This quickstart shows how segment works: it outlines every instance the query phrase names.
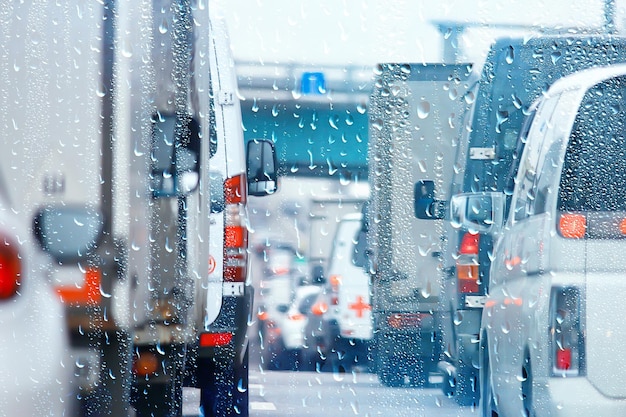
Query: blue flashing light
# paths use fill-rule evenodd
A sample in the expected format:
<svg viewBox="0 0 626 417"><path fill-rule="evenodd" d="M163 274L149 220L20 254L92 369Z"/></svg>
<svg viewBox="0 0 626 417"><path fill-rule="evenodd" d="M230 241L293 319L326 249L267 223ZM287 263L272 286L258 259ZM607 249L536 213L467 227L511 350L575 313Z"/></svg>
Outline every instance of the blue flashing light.
<svg viewBox="0 0 626 417"><path fill-rule="evenodd" d="M301 93L305 95L321 95L326 93L325 78L323 72L303 72L301 80Z"/></svg>

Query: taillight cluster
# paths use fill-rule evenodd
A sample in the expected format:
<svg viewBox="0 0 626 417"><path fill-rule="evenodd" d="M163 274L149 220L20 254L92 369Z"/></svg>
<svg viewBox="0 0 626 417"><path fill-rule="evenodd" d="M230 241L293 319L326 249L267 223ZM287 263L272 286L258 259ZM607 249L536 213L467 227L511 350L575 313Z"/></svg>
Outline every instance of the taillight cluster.
<svg viewBox="0 0 626 417"><path fill-rule="evenodd" d="M0 300L11 298L17 294L21 281L21 262L17 245L14 240L7 237L0 237Z"/></svg>
<svg viewBox="0 0 626 417"><path fill-rule="evenodd" d="M226 204L224 212L224 281L231 282L242 282L246 281L248 256L247 252L248 242L248 232L246 222L246 205L247 197L246 180L245 173L228 179L224 183L225 202Z"/></svg>
<svg viewBox="0 0 626 417"><path fill-rule="evenodd" d="M623 239L626 235L626 213L618 211L591 211L587 212L559 212L557 218L557 231L563 238L572 239Z"/></svg>
<svg viewBox="0 0 626 417"><path fill-rule="evenodd" d="M585 237L586 229L587 229L586 218L583 214L571 213L560 213L558 220L558 230L561 235L566 238L579 239Z"/></svg>
<svg viewBox="0 0 626 417"><path fill-rule="evenodd" d="M431 314L427 313L395 313L387 317L387 324L391 327L395 329L419 329L423 327L427 328L432 327L433 323L433 318Z"/></svg>
<svg viewBox="0 0 626 417"><path fill-rule="evenodd" d="M551 291L550 304L550 351L552 374L556 376L573 376L584 375L585 371L584 311L584 299L580 288L569 287L553 287Z"/></svg>
<svg viewBox="0 0 626 417"><path fill-rule="evenodd" d="M329 277L330 287L330 304L336 307L339 303L339 288L342 283L342 276L334 274Z"/></svg>
<svg viewBox="0 0 626 417"><path fill-rule="evenodd" d="M479 249L480 235L467 232L462 237L457 259L456 264L457 283L459 293L479 293Z"/></svg>

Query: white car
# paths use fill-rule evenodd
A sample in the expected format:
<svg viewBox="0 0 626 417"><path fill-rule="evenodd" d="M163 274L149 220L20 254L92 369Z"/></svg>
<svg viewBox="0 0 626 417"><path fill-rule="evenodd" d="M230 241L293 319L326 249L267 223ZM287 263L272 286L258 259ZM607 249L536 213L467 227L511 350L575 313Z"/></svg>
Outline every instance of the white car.
<svg viewBox="0 0 626 417"><path fill-rule="evenodd" d="M626 200L624 189L626 182L626 64L584 71L557 81L535 107L531 107L532 117L511 203L509 218L496 244L491 270L490 291L484 307L480 339L481 407L484 416L626 416L626 368L623 363L623 354L626 343L626 305L624 298L626 291ZM494 213L502 209L502 196L487 194L466 203L460 215L473 222L476 230L493 223ZM482 219L481 213L492 212Z"/></svg>
<svg viewBox="0 0 626 417"><path fill-rule="evenodd" d="M0 414L7 416L27 416L44 415L55 416L70 415L75 411L76 399L72 387L74 365L69 356L69 341L66 333L64 310L59 297L53 290L49 281L51 261L36 243L34 236L29 232L23 219L14 213L7 203L7 199L0 187L0 267L0 357L3 363L0 373Z"/></svg>
<svg viewBox="0 0 626 417"><path fill-rule="evenodd" d="M334 239L328 267L328 278L324 284L324 288L310 312L309 319L305 333L307 340L304 350L304 361L312 368L319 368L327 361L331 364L325 368L341 369L349 369L354 365L371 367L370 350L373 339L373 325L370 277L364 268L365 260L365 235L362 229L362 213L355 213L344 216L339 222Z"/></svg>
<svg viewBox="0 0 626 417"><path fill-rule="evenodd" d="M308 313L316 300L322 289L320 285L303 285L296 287L293 301L288 305L279 306L279 313L273 319L273 327L272 332L274 336L267 340L265 348L271 355L270 362L274 369L295 369L300 368L302 350L305 343L304 333L308 320Z"/></svg>

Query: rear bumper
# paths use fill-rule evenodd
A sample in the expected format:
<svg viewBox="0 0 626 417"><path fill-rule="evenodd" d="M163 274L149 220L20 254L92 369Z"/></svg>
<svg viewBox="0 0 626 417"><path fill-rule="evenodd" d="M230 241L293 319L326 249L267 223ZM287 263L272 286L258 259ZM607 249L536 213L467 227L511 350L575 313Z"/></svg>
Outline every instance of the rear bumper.
<svg viewBox="0 0 626 417"><path fill-rule="evenodd" d="M376 344L377 354L392 357L405 358L412 357L416 358L420 357L436 359L436 349L437 345L435 338L434 331L418 330L386 330L379 330L376 335Z"/></svg>
<svg viewBox="0 0 626 417"><path fill-rule="evenodd" d="M586 416L595 415L605 417L622 416L626 415L626 398L611 398L606 396L601 393L591 384L589 380L583 377L577 378L551 378L545 386L545 391L539 392L535 401L535 409L538 411L549 409L552 416L564 417L567 416Z"/></svg>
<svg viewBox="0 0 626 417"><path fill-rule="evenodd" d="M212 333L233 333L232 339L228 344L221 346L198 346L198 358L226 358L234 356L241 362L245 353L248 342L247 334L248 326L248 322L252 316L253 297L254 291L252 286L244 286L244 296L228 296L223 298L221 310L216 320L205 329L205 332Z"/></svg>

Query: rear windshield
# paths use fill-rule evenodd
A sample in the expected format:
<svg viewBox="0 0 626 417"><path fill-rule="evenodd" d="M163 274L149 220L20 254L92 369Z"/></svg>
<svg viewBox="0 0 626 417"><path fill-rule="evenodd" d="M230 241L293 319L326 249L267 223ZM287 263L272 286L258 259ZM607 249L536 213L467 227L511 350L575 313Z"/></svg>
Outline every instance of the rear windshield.
<svg viewBox="0 0 626 417"><path fill-rule="evenodd" d="M566 153L560 184L558 207L560 211L626 211L626 144L625 133L626 111L626 78L620 77L600 83L586 93L575 121Z"/></svg>
<svg viewBox="0 0 626 417"><path fill-rule="evenodd" d="M494 46L485 64L476 101L476 108L469 137L470 147L492 148L495 152L495 159L468 159L465 167L463 186L464 191L505 191L511 166L516 173L519 160L514 158L521 126L531 104L559 78L585 68L623 62L626 45L622 40L608 40L592 37L543 37L523 41L514 39L500 42Z"/></svg>

